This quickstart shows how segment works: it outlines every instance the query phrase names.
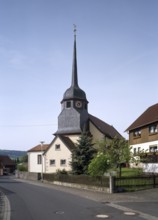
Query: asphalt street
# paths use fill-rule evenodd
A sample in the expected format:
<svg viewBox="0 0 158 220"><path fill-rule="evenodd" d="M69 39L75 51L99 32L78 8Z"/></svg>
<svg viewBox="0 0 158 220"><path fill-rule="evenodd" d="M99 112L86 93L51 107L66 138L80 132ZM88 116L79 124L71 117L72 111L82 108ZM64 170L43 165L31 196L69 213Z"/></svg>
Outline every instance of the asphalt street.
<svg viewBox="0 0 158 220"><path fill-rule="evenodd" d="M109 194L71 188L59 186L56 186L49 184L37 182L25 181L16 179L13 177L7 176L9 177L0 177L0 188L1 194L0 198L1 208L1 219L6 220L49 220L51 219L56 220L60 219L61 220L79 220L102 219L127 220L136 219L138 220L143 219L154 220L158 219L158 189L144 191L133 193ZM7 207L5 210L5 206Z"/></svg>

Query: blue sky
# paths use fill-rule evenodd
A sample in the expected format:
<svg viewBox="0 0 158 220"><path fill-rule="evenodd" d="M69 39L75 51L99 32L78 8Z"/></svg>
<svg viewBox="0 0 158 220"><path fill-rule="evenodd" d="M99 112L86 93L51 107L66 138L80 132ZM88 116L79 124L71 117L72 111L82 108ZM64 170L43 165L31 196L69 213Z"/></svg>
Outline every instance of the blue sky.
<svg viewBox="0 0 158 220"><path fill-rule="evenodd" d="M71 80L73 45L73 24L77 24L77 47L78 69L78 78L80 87L85 91L89 102L89 113L103 120L116 128L126 139L128 136L124 131L134 120L150 106L158 102L158 94L157 90L158 74L158 0L4 0L0 0L0 149L6 149L27 150L36 145L42 140L49 144L55 136L51 135L57 130L57 118L61 110L60 102L66 89L70 86Z"/></svg>

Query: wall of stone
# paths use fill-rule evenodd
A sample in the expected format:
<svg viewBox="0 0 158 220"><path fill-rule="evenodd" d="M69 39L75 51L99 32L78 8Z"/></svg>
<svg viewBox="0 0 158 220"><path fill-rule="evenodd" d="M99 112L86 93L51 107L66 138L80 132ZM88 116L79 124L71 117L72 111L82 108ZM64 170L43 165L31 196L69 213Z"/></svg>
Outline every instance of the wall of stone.
<svg viewBox="0 0 158 220"><path fill-rule="evenodd" d="M16 178L24 179L28 180L32 180L37 181L35 180L40 180L41 176L41 174L39 173L25 172L16 171Z"/></svg>

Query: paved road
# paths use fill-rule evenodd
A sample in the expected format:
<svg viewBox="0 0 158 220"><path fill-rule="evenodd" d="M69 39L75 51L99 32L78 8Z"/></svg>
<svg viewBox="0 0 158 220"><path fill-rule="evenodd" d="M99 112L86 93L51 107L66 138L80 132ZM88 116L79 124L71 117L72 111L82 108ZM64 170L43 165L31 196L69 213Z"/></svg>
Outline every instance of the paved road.
<svg viewBox="0 0 158 220"><path fill-rule="evenodd" d="M5 198L5 204L7 204L7 209L3 210L8 214L2 219L9 220L51 220L49 219L58 220L82 220L103 219L107 218L116 220L139 220L143 219L154 220L158 219L157 204L157 198L155 195L155 201L152 196L152 206L150 206L151 200L147 201L142 200L145 199L140 196L136 203L134 200L138 198L137 194L117 194L111 195L102 193L98 193L89 191L79 190L56 186L52 186L49 184L45 184L33 182L17 180L12 177L0 177L0 190L8 197L2 196L1 197ZM146 206L144 209L144 202L146 202Z"/></svg>

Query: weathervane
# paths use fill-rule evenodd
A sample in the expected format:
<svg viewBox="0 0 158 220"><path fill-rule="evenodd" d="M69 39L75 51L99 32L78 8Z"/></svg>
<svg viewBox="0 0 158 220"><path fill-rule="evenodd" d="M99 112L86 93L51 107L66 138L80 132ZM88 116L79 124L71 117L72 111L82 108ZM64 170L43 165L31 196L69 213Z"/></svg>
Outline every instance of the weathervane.
<svg viewBox="0 0 158 220"><path fill-rule="evenodd" d="M74 28L74 34L76 37L76 30L77 32L76 26L77 25L73 24Z"/></svg>

